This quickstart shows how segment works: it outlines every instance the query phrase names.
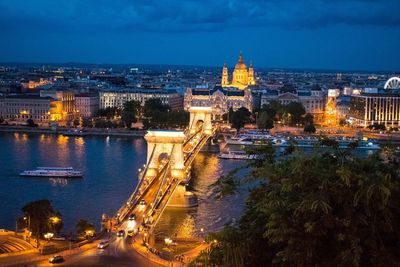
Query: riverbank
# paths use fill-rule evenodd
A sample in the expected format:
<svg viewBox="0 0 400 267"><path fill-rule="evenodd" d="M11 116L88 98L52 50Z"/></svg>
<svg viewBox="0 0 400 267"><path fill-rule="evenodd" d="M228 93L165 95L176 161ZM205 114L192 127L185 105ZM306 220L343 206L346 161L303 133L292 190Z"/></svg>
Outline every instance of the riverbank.
<svg viewBox="0 0 400 267"><path fill-rule="evenodd" d="M116 129L106 129L88 128L82 129L82 133L74 133L75 128L59 128L56 130L49 128L38 127L16 126L0 126L0 132L22 133L45 134L62 135L73 136L71 135L80 136L106 136L129 137L143 137L147 131L141 130Z"/></svg>

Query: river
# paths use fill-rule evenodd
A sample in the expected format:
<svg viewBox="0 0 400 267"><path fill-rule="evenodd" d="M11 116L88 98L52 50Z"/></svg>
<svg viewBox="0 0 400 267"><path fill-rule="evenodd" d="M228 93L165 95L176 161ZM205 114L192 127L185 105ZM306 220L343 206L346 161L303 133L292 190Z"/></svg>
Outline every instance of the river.
<svg viewBox="0 0 400 267"><path fill-rule="evenodd" d="M41 199L50 199L54 207L62 214L64 224L63 233L75 232L75 225L79 219L86 219L99 227L102 213L112 215L131 194L137 183L137 171L145 164L147 148L144 138L122 137L67 137L60 135L14 133L0 133L0 228L15 229L15 220L22 215L21 208L30 201ZM193 164L193 176L191 185L199 200L199 206L192 209L166 209L156 228L157 234L163 235L185 237L202 235L200 228L206 232L221 229L224 225L238 218L244 205L246 192L219 200L215 199L209 186L219 178L221 174L225 174L244 162L219 160L214 154L200 152ZM21 171L39 166L71 166L84 172L84 178L78 179L25 178L18 175Z"/></svg>

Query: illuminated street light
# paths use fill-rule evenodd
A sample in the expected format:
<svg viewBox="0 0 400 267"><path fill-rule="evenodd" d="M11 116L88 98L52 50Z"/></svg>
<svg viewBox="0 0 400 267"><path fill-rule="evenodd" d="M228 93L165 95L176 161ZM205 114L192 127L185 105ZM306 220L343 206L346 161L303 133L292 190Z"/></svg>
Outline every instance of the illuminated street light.
<svg viewBox="0 0 400 267"><path fill-rule="evenodd" d="M45 234L44 235L45 239L49 240L48 241L55 235L53 233L49 232Z"/></svg>

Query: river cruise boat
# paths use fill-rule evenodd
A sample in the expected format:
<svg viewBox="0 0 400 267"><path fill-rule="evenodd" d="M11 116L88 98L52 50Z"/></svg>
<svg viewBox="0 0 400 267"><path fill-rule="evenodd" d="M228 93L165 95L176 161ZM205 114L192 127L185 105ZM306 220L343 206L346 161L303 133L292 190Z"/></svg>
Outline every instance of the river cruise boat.
<svg viewBox="0 0 400 267"><path fill-rule="evenodd" d="M83 177L82 172L75 170L71 167L64 167L66 168L60 167L37 167L36 169L32 170L26 170L20 173L20 176L39 177L50 177L54 178L58 177L67 178L79 178Z"/></svg>
<svg viewBox="0 0 400 267"><path fill-rule="evenodd" d="M252 155L248 154L244 151L230 151L227 153L222 153L218 154L218 157L222 159L228 159L245 160L252 160L257 159L257 157L256 155Z"/></svg>

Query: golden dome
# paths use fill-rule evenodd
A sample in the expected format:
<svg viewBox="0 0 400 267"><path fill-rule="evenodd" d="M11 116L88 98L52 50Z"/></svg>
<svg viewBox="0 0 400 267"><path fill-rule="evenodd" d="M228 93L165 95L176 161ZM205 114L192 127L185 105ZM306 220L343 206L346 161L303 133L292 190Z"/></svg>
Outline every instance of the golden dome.
<svg viewBox="0 0 400 267"><path fill-rule="evenodd" d="M247 70L247 67L245 63L244 62L242 53L240 53L239 59L236 65L235 66L235 70Z"/></svg>

